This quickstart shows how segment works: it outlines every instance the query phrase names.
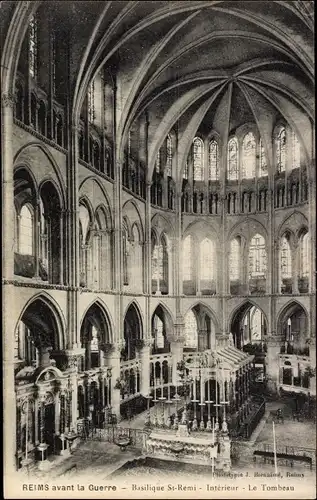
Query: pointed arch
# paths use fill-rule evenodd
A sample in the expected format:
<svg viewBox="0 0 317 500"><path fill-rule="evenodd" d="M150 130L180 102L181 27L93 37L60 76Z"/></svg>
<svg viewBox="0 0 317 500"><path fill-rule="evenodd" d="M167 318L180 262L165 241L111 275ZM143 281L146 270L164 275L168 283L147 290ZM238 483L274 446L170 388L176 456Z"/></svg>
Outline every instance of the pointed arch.
<svg viewBox="0 0 317 500"><path fill-rule="evenodd" d="M63 194L57 182L53 179L51 177L45 176L41 181L38 188L39 194L41 194L41 191L45 186L48 183L52 185L56 191L56 192L58 195L60 207L61 209L65 209L65 205L64 202L65 202Z"/></svg>
<svg viewBox="0 0 317 500"><path fill-rule="evenodd" d="M295 299L290 299L280 310L277 314L276 319L276 329L278 336L282 331L281 327L283 321L294 312L299 309L303 310L306 316L308 322L309 316L309 314L304 304L303 304L299 301Z"/></svg>
<svg viewBox="0 0 317 500"><path fill-rule="evenodd" d="M112 215L109 207L108 207L103 203L101 203L96 207L95 212L95 220L99 222L103 227L108 229L112 229ZM100 213L103 217L103 221L99 216Z"/></svg>
<svg viewBox="0 0 317 500"><path fill-rule="evenodd" d="M282 340L285 342L286 352L292 354L292 353L305 354L310 354L307 351L308 347L307 342L311 336L310 333L310 321L308 312L306 308L303 304L296 300L290 299L279 312L277 316L276 331L278 336L282 336Z"/></svg>
<svg viewBox="0 0 317 500"><path fill-rule="evenodd" d="M144 329L143 331L144 318L141 309L139 305L135 300L131 300L125 309L124 315L123 317L125 318L129 309L133 308L137 314L140 326L140 333L141 337L139 338L143 338Z"/></svg>
<svg viewBox="0 0 317 500"><path fill-rule="evenodd" d="M215 312L210 306L210 305L201 300L198 300L194 302L184 311L183 317L184 315L184 318L188 311L192 309L195 310L196 315L197 313L196 309L200 308L203 312L208 314L208 315L212 320L216 330L218 333L220 330L220 322Z"/></svg>
<svg viewBox="0 0 317 500"><path fill-rule="evenodd" d="M135 238L136 233L138 238L137 240L138 242L142 242L142 231L138 222L133 222L131 229L131 231L132 241L136 241Z"/></svg>
<svg viewBox="0 0 317 500"><path fill-rule="evenodd" d="M101 311L101 313L105 319L105 321L108 327L109 341L112 344L114 340L114 330L115 332L114 326L113 319L108 307L102 299L98 298L99 299L92 300L88 306L85 309L82 315L80 322L80 330L81 328L84 320L86 316L88 311L95 306Z"/></svg>
<svg viewBox="0 0 317 500"><path fill-rule="evenodd" d="M267 235L267 230L261 222L256 219L252 217L248 217L248 218L238 222L233 226L228 234L228 238L231 239L237 236L240 236L250 241L254 234L258 233L264 237L265 241L267 241L268 233Z"/></svg>
<svg viewBox="0 0 317 500"><path fill-rule="evenodd" d="M81 193L82 189L85 185L87 182L92 181L97 184L101 191L104 198L103 204L104 202L108 208L110 214L111 212L111 204L109 196L105 187L102 183L100 179L95 175L89 175L83 179L79 186L79 193ZM82 197L87 197L86 195L82 195Z"/></svg>
<svg viewBox="0 0 317 500"><path fill-rule="evenodd" d="M152 336L154 339L154 344L153 348L154 352L158 350L163 349L168 352L169 348L169 338L173 337L174 328L174 324L172 316L170 312L166 306L161 302L156 305L156 306L151 316L151 324Z"/></svg>
<svg viewBox="0 0 317 500"><path fill-rule="evenodd" d="M161 301L157 302L159 303L155 303L153 307L154 307L151 313L151 315L152 317L158 307L162 307L161 308L166 315L167 319L168 317L169 327L170 325L173 329L174 327L174 316L171 310L168 306L168 305L164 303Z"/></svg>
<svg viewBox="0 0 317 500"><path fill-rule="evenodd" d="M24 161L22 162L17 164L14 168L13 173L13 177L14 181L18 179L24 172L31 182L31 184L33 187L34 191L34 195L37 196L39 189L37 182L31 167L29 163Z"/></svg>
<svg viewBox="0 0 317 500"><path fill-rule="evenodd" d="M87 308L82 318L80 328L80 335L81 345L85 350L85 362L84 366L85 370L89 370L103 366L105 354L108 351L106 347L113 342L111 325L108 313L100 300L96 300Z"/></svg>
<svg viewBox="0 0 317 500"><path fill-rule="evenodd" d="M125 310L123 330L124 346L122 353L123 360L125 361L135 359L138 346L138 342L143 339L143 325L141 313L137 303L132 300Z"/></svg>
<svg viewBox="0 0 317 500"><path fill-rule="evenodd" d="M228 324L229 332L233 321L235 317L240 310L244 309L245 311L250 307L255 307L261 310L262 313L267 323L267 316L262 307L253 300L248 298L236 306L231 312L228 317Z"/></svg>
<svg viewBox="0 0 317 500"><path fill-rule="evenodd" d="M60 170L56 161L54 157L47 147L44 143L33 141L35 142L30 142L20 148L15 155L13 163L14 165L18 165L24 162L23 155L28 148L34 147L38 147L44 154L48 160L51 167L52 167L55 174L57 178L58 191L60 194L63 206L66 206L66 188L65 183Z"/></svg>
<svg viewBox="0 0 317 500"><path fill-rule="evenodd" d="M263 339L267 333L267 326L268 328L267 318L261 307L254 302L248 299L235 308L231 313L229 319L228 328L233 337L234 343L237 348L244 350L244 346L263 341Z"/></svg>
<svg viewBox="0 0 317 500"><path fill-rule="evenodd" d="M56 327L55 338L55 342L56 344L55 349L61 350L66 349L67 345L67 330L65 318L62 310L60 306L54 298L46 292L43 291L33 296L29 300L24 306L20 314L17 322L15 328L15 332L20 322L25 314L37 301L41 304L42 303L46 309L50 312L54 320L54 323ZM36 316L36 307L33 316ZM43 325L43 319L40 324Z"/></svg>
<svg viewBox="0 0 317 500"><path fill-rule="evenodd" d="M126 219L131 220L138 222L140 230L140 234L143 242L144 240L144 230L142 222L142 218L140 210L137 204L134 199L128 199L123 205L122 210L123 218L128 218ZM128 213L128 205L132 205L136 213L135 216L135 221L131 213Z"/></svg>

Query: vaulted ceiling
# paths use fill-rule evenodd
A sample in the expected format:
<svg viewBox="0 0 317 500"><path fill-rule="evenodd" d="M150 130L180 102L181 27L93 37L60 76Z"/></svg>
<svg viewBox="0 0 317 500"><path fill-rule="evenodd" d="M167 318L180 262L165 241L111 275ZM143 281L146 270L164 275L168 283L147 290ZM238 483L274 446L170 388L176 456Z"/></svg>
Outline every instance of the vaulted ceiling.
<svg viewBox="0 0 317 500"><path fill-rule="evenodd" d="M186 156L187 146L198 131L205 134L214 129L221 135L223 142L242 124L250 122L256 125L265 144L270 142L274 125L278 119L284 118L299 135L308 158L312 156L312 122L314 118L314 59L313 2L291 1L173 1L57 2L56 15L69 31L71 39L71 85L73 93L73 119L77 120L90 80L104 64L115 70L117 90L117 128L118 150L122 149L128 129L135 119L146 111L149 122L149 166L154 165L157 151L169 130L173 127L178 129L181 152Z"/></svg>

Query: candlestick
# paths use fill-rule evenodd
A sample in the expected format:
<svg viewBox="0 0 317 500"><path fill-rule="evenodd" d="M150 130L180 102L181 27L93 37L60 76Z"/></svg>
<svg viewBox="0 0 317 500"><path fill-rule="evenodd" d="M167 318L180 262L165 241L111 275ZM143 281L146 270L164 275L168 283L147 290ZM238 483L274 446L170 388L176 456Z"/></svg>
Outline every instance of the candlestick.
<svg viewBox="0 0 317 500"><path fill-rule="evenodd" d="M214 416L212 419L212 441L214 447L215 444L215 425Z"/></svg>
<svg viewBox="0 0 317 500"><path fill-rule="evenodd" d="M25 456L25 460L27 460L28 456L28 423L29 405L29 399L27 399L26 404L26 443Z"/></svg>
<svg viewBox="0 0 317 500"><path fill-rule="evenodd" d="M199 428L201 430L205 430L205 426L203 416L203 414L205 403L201 403L199 404L201 408L201 416Z"/></svg>
<svg viewBox="0 0 317 500"><path fill-rule="evenodd" d="M203 404L203 378L201 370L200 373L200 403Z"/></svg>
<svg viewBox="0 0 317 500"><path fill-rule="evenodd" d="M156 397L156 385L155 370L155 366L154 369L154 380L153 378L154 386L154 400L158 399Z"/></svg>
<svg viewBox="0 0 317 500"><path fill-rule="evenodd" d="M194 390L193 395L193 399L196 400L196 374L194 377L193 392Z"/></svg>

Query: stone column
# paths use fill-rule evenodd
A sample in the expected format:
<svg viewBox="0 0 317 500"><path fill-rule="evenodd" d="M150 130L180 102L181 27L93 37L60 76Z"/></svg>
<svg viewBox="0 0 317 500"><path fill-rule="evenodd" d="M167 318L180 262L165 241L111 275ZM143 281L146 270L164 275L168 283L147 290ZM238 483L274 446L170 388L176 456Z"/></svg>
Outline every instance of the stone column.
<svg viewBox="0 0 317 500"><path fill-rule="evenodd" d="M4 369L3 374L3 390L6 397L6 403L4 406L4 427L11 431L4 433L4 475L9 478L16 469L16 462L15 458L16 446L16 403L14 377L14 330L15 326L12 313L14 296L13 295L13 285L9 282L12 280L14 272L14 213L13 160L12 141L13 143L13 120L14 98L14 94L2 94L1 145L2 185L3 183L2 196L2 250L3 254L2 261L3 295L3 300L2 304L3 310L3 365Z"/></svg>
<svg viewBox="0 0 317 500"><path fill-rule="evenodd" d="M122 342L118 342L118 343L114 345L112 350L109 355L109 365L111 366L113 383L112 384L111 404L112 408L112 413L116 414L118 421L120 420L120 403L121 399L120 394L120 390L114 388L116 384L117 379L120 379L120 352L123 346Z"/></svg>
<svg viewBox="0 0 317 500"><path fill-rule="evenodd" d="M292 272L293 276L292 289L292 293L296 295L300 294L299 293L298 284L298 280L300 272L300 253L299 244L297 241L294 245L292 254Z"/></svg>
<svg viewBox="0 0 317 500"><path fill-rule="evenodd" d="M181 339L175 339L171 341L170 342L170 351L172 355L172 384L176 386L178 382L177 364L182 360L183 356L183 340Z"/></svg>
<svg viewBox="0 0 317 500"><path fill-rule="evenodd" d="M267 343L266 366L267 381L268 389L272 392L277 392L279 383L279 361L280 349L282 342L282 337L276 335L272 335L268 337Z"/></svg>
<svg viewBox="0 0 317 500"><path fill-rule="evenodd" d="M70 381L72 388L72 393L71 414L71 430L77 431L78 407L78 379L77 381L78 373L78 361L80 356L84 354L85 350L81 348L71 350L67 351L66 350L66 354L68 359L68 367L70 371L69 378L70 376Z"/></svg>
<svg viewBox="0 0 317 500"><path fill-rule="evenodd" d="M144 347L140 350L141 372L141 378L140 391L143 396L147 396L149 394L150 386L150 363L151 343L153 342L149 339L144 341Z"/></svg>
<svg viewBox="0 0 317 500"><path fill-rule="evenodd" d="M39 470L44 470L47 465L47 450L48 446L45 441L45 437L44 433L45 429L45 393L40 393L38 403L39 401L39 440L40 442L37 448L39 453L39 461L38 466Z"/></svg>

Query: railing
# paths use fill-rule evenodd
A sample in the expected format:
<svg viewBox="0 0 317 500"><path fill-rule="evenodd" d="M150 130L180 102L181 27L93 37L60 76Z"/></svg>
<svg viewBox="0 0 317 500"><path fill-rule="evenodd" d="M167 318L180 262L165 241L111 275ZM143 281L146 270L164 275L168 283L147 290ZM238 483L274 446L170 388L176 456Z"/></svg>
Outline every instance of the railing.
<svg viewBox="0 0 317 500"><path fill-rule="evenodd" d="M146 449L146 445L149 431L140 429L133 429L120 427L120 425L116 425L112 426L107 426L102 429L96 429L91 438L93 440L100 441L104 441L116 444L121 447L120 443L124 443L125 446L131 446L142 451Z"/></svg>
<svg viewBox="0 0 317 500"><path fill-rule="evenodd" d="M150 356L150 388L161 388L172 384L172 357L171 353L163 353L159 354L155 354Z"/></svg>
<svg viewBox="0 0 317 500"><path fill-rule="evenodd" d="M315 470L316 466L316 450L312 448L308 448L289 446L277 446L276 451L277 454L281 454L292 455L298 457L307 457L311 459L312 466ZM273 444L267 443L260 443L256 446L259 451L270 452L274 452L274 448Z"/></svg>
<svg viewBox="0 0 317 500"><path fill-rule="evenodd" d="M296 355L303 356L308 356L310 355L309 346L301 348L297 347L296 347L289 343L285 344L281 346L280 350L280 354Z"/></svg>
<svg viewBox="0 0 317 500"><path fill-rule="evenodd" d="M267 344L262 342L258 343L251 344L251 343L243 345L243 351L251 355L265 354L267 351Z"/></svg>
<svg viewBox="0 0 317 500"><path fill-rule="evenodd" d="M232 418L232 422L229 426L231 433L231 437L238 439L250 439L253 432L256 428L265 413L265 401L263 397L258 397L257 400L253 399L255 406L251 410L247 418L242 420L239 416L237 422L235 417Z"/></svg>

